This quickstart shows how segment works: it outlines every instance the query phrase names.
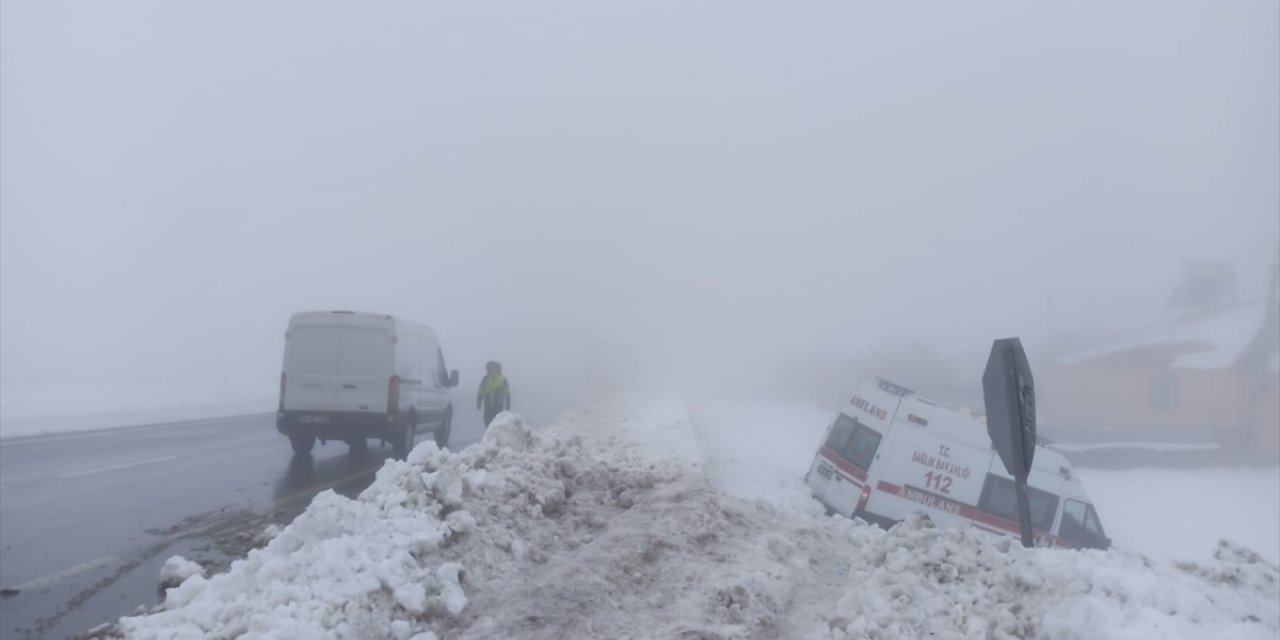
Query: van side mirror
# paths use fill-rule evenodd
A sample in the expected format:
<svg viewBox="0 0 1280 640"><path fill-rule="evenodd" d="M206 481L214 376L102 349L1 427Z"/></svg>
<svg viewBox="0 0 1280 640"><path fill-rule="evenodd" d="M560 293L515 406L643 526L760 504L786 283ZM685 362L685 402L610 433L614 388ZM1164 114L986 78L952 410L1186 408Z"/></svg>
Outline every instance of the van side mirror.
<svg viewBox="0 0 1280 640"><path fill-rule="evenodd" d="M459 382L459 374L457 370L452 370L450 373L447 386L452 388L458 386Z"/></svg>

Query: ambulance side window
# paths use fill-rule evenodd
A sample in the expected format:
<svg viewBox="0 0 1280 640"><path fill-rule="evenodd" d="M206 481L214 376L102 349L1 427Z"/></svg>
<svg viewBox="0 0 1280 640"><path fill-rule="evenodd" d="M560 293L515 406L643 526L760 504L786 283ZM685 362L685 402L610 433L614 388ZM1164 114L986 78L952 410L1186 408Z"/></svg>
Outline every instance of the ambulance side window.
<svg viewBox="0 0 1280 640"><path fill-rule="evenodd" d="M848 444L842 454L846 460L865 471L869 468L882 438L881 434L862 425L858 424L855 428Z"/></svg>
<svg viewBox="0 0 1280 640"><path fill-rule="evenodd" d="M1078 532L1083 530L1086 517L1086 505L1079 501L1068 499L1065 503L1063 513L1063 517L1060 527L1060 532L1063 537L1072 540L1078 536Z"/></svg>
<svg viewBox="0 0 1280 640"><path fill-rule="evenodd" d="M839 454L842 452L852 433L855 425L855 421L846 416L841 414L831 429L824 446Z"/></svg>
<svg viewBox="0 0 1280 640"><path fill-rule="evenodd" d="M1016 489L1013 481L993 474L988 474L978 505L983 511L1014 522L1018 521L1016 495ZM1027 487L1033 528L1050 531L1056 514L1059 496L1033 487Z"/></svg>
<svg viewBox="0 0 1280 640"><path fill-rule="evenodd" d="M1087 510L1085 525L1086 530L1097 538L1105 538L1100 522L1092 505L1088 505Z"/></svg>
<svg viewBox="0 0 1280 640"><path fill-rule="evenodd" d="M834 451L847 461L864 471L868 469L878 448L882 435L851 418L841 413L832 428L824 446Z"/></svg>

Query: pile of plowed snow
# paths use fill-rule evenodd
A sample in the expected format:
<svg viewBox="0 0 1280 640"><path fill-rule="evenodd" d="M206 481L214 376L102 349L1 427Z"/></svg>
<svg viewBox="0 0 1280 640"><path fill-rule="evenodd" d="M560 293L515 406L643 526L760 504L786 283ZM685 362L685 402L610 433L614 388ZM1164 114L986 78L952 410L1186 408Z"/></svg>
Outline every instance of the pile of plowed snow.
<svg viewBox="0 0 1280 640"><path fill-rule="evenodd" d="M1280 570L1244 550L1224 545L1215 560L1202 564L1170 564L1127 553L1022 549L1014 540L956 529L936 529L925 519L910 520L887 532L852 521L730 496L710 486L701 468L688 418L678 406L636 411L621 405L577 413L552 426L532 430L513 414L501 415L479 444L455 454L421 443L406 461L388 461L358 500L326 492L268 544L212 578L192 573L149 615L122 619L118 628L129 638L716 638L1275 638L1280 632Z"/></svg>

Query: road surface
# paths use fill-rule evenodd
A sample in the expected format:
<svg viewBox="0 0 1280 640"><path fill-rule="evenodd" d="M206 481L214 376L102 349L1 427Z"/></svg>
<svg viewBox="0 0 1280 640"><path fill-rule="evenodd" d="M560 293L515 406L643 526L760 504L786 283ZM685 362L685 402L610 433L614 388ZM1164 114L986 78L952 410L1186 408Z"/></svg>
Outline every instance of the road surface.
<svg viewBox="0 0 1280 640"><path fill-rule="evenodd" d="M392 451L373 442L365 456L351 456L345 443L319 444L311 457L293 457L287 439L275 431L274 416L267 414L0 441L0 639L69 638L158 601L157 576L163 561L175 553L220 568L255 546L254 538L270 523L287 524L321 491L329 488L352 497L372 483L373 475ZM477 441L482 433L479 416L468 408L459 406L450 445L457 450Z"/></svg>

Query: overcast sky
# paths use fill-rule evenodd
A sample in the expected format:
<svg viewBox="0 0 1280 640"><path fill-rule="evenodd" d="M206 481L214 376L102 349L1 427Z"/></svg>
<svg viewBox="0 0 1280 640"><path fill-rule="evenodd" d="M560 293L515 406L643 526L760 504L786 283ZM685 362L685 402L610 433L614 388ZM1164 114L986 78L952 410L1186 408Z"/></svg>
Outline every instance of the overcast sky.
<svg viewBox="0 0 1280 640"><path fill-rule="evenodd" d="M214 383L235 393L276 385L285 321L294 310L350 308L400 314L434 325L469 387L489 357L515 362L515 382L579 377L585 344L606 342L648 353L776 353L918 340L959 351L1013 334L1039 340L1052 330L1117 330L1155 317L1187 259L1227 260L1238 268L1244 297L1257 297L1280 243L1280 12L1275 0L1046 3L656 2L68 2L0 1L0 385Z"/></svg>

